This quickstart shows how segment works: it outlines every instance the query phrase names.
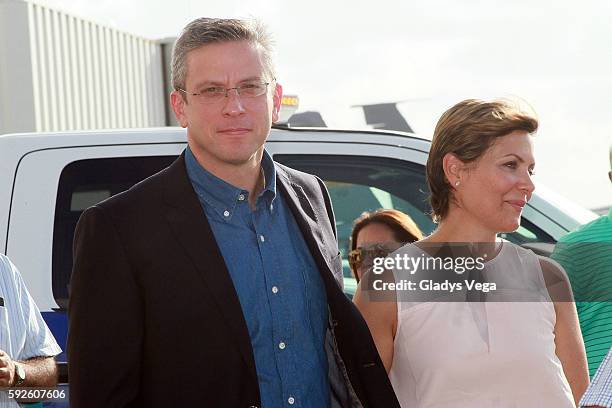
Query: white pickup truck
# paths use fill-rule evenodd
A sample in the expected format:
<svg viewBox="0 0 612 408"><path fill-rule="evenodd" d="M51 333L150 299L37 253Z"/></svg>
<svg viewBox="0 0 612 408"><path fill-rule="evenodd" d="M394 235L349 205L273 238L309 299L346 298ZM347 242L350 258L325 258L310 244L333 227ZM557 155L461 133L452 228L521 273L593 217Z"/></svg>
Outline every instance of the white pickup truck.
<svg viewBox="0 0 612 408"><path fill-rule="evenodd" d="M171 163L186 146L186 132L178 127L149 129L54 133L12 134L0 136L0 183L3 187L0 197L0 246L19 268L32 295L61 346L65 349L67 326L66 309L72 264L72 244L74 228L82 211L89 206L122 191ZM396 132L274 128L265 146L275 160L301 170L319 175L326 183L330 191L336 215L340 249L345 262L345 287L349 296L355 288L346 257L352 222L362 211L380 208L396 208L409 214L425 233L430 232L434 226L428 214L425 168L430 141L413 135ZM561 236L579 225L595 218L595 214L570 203L537 185L535 194L524 210L522 224L516 232L504 235L506 239L546 252ZM59 361L66 361L65 355L61 355Z"/></svg>

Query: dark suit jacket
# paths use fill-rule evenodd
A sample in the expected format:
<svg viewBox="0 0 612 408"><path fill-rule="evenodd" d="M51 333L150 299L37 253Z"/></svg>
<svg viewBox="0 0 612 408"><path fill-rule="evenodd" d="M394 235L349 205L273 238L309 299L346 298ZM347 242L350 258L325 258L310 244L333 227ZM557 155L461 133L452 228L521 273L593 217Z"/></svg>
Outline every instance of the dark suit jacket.
<svg viewBox="0 0 612 408"><path fill-rule="evenodd" d="M249 334L232 281L208 222L187 175L183 155L171 166L122 193L86 210L81 217L75 235L69 318L68 350L71 406L76 407L241 407L260 406L259 388ZM335 225L329 197L321 179L276 164L278 189L284 196L300 228L323 277L329 305L330 317L327 345L333 406L358 406L357 397L365 407L399 407L364 320L342 291L338 283L342 278L341 260L337 249Z"/></svg>

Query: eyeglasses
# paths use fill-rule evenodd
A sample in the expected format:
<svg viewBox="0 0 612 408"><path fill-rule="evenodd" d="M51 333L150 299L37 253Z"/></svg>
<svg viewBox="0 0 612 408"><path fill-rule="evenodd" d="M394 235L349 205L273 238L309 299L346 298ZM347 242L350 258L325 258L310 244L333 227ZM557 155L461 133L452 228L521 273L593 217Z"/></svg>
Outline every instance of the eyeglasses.
<svg viewBox="0 0 612 408"><path fill-rule="evenodd" d="M206 87L195 93L191 93L177 87L177 90L194 97L199 102L205 104L210 104L218 102L225 98L227 98L231 90L235 90L237 95L243 98L254 98L262 95L266 93L269 82L251 81L236 87L227 88L218 86L212 86Z"/></svg>
<svg viewBox="0 0 612 408"><path fill-rule="evenodd" d="M349 263L352 269L355 271L363 266L368 267L373 265L373 260L376 258L385 258L392 252L399 248L404 244L395 242L387 242L383 243L375 244L357 248L349 252Z"/></svg>

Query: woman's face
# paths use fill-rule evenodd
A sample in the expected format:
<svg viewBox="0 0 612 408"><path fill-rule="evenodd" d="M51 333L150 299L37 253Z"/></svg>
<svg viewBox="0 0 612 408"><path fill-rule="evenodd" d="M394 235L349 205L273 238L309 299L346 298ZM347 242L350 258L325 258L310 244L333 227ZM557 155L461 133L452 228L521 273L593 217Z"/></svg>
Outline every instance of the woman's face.
<svg viewBox="0 0 612 408"><path fill-rule="evenodd" d="M524 206L530 199L535 187L531 179L535 164L531 137L526 131L515 131L507 135L499 138L495 142L476 162L469 165L467 170L461 172L460 185L456 187L455 197L461 210L471 221L479 224L488 231L496 233L514 231L519 227L522 210Z"/></svg>
<svg viewBox="0 0 612 408"><path fill-rule="evenodd" d="M367 252L374 249L378 245L383 245L388 248L391 252L400 246L392 244L399 244L396 240L393 232L389 227L384 224L378 223L370 223L361 229L357 235L356 244L356 248L362 248L366 252L364 255L364 261L355 271L359 280L362 276L372 265L372 260ZM379 250L375 252L380 252Z"/></svg>

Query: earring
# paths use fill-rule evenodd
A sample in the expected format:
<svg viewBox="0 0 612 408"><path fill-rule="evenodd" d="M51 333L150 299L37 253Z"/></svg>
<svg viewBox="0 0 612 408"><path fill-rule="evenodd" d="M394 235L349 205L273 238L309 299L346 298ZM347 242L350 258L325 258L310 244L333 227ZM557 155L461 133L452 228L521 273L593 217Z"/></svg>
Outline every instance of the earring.
<svg viewBox="0 0 612 408"><path fill-rule="evenodd" d="M458 187L460 184L460 180L457 180L454 185L456 186L454 187Z"/></svg>

